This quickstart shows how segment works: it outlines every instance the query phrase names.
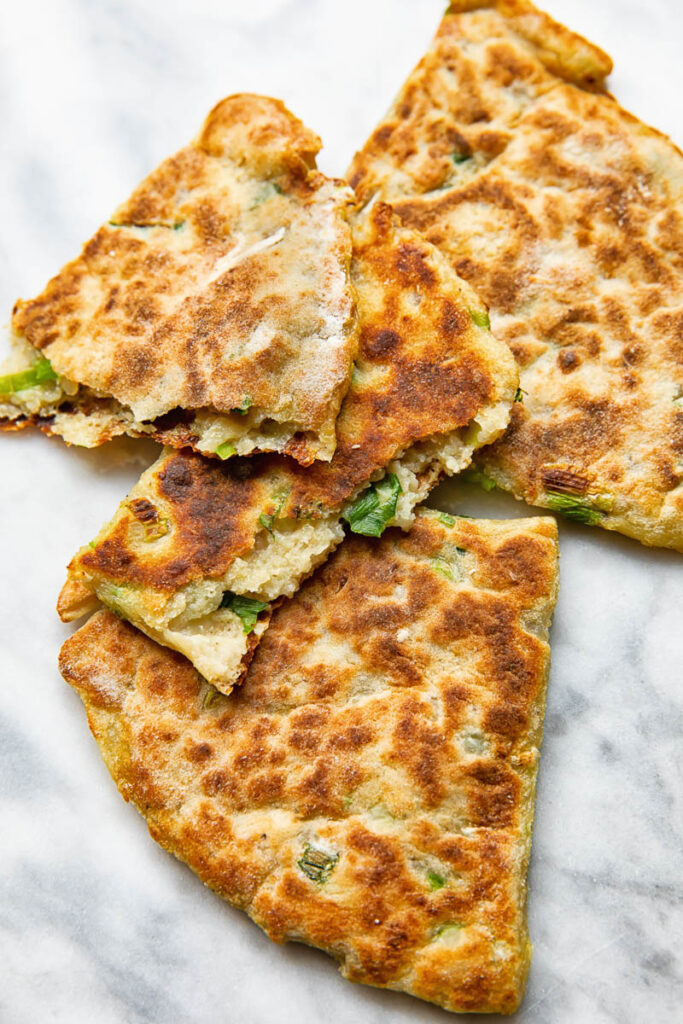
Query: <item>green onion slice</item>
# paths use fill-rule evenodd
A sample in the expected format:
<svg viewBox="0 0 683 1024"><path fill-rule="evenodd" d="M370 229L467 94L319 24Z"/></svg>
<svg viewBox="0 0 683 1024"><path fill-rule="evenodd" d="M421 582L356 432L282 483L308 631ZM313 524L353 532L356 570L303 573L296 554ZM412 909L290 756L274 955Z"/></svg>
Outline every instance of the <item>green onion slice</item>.
<svg viewBox="0 0 683 1024"><path fill-rule="evenodd" d="M207 710L212 707L215 702L225 695L211 684L207 684L208 688L204 697L203 704L203 708Z"/></svg>
<svg viewBox="0 0 683 1024"><path fill-rule="evenodd" d="M441 557L437 557L431 560L431 564L435 571L439 573L450 581L454 582L455 580L452 566L448 562L447 560Z"/></svg>
<svg viewBox="0 0 683 1024"><path fill-rule="evenodd" d="M250 395L246 394L245 393L239 407L231 410L231 412L240 414L241 415L246 415L250 407L254 404L252 399Z"/></svg>
<svg viewBox="0 0 683 1024"><path fill-rule="evenodd" d="M335 865L339 858L339 855L330 855L310 845L307 845L302 856L297 863L300 869L310 880L321 884L327 881Z"/></svg>
<svg viewBox="0 0 683 1024"><path fill-rule="evenodd" d="M485 491L489 492L497 488L495 481L484 472L474 469L469 469L460 474L460 477L464 482L477 484L482 487Z"/></svg>
<svg viewBox="0 0 683 1024"><path fill-rule="evenodd" d="M470 309L469 312L472 322L477 326L481 328L490 329L490 319L487 311L483 310Z"/></svg>
<svg viewBox="0 0 683 1024"><path fill-rule="evenodd" d="M223 596L220 607L228 608L241 619L244 633L248 634L255 628L259 613L263 611L268 607L268 603L226 591Z"/></svg>
<svg viewBox="0 0 683 1024"><path fill-rule="evenodd" d="M343 518L348 522L352 532L368 536L380 537L386 527L395 515L398 498L402 491L400 483L395 474L390 474L381 480L370 485L354 503L344 511Z"/></svg>
<svg viewBox="0 0 683 1024"><path fill-rule="evenodd" d="M547 492L546 499L548 508L572 520L589 525L595 525L600 522L605 512L596 507L591 501L585 498L554 492Z"/></svg>
<svg viewBox="0 0 683 1024"><path fill-rule="evenodd" d="M283 508L290 493L291 489L288 489L274 496L273 500L274 504L270 506L273 512L265 512L259 515L259 522L266 530L272 534L275 521L279 518Z"/></svg>
<svg viewBox="0 0 683 1024"><path fill-rule="evenodd" d="M49 359L42 357L29 369L0 377L0 395L8 395L35 387L56 380L58 375L53 369Z"/></svg>
<svg viewBox="0 0 683 1024"><path fill-rule="evenodd" d="M222 460L226 460L232 457L236 454L236 447L227 441L219 445L215 450L215 454Z"/></svg>

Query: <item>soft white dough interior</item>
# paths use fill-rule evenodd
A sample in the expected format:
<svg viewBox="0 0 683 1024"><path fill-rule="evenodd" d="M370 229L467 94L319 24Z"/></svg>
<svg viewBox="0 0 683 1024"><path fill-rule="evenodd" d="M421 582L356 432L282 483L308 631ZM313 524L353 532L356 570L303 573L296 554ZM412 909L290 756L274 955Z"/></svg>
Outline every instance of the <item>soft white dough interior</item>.
<svg viewBox="0 0 683 1024"><path fill-rule="evenodd" d="M0 399L0 418L11 421L23 416L54 416L53 429L69 443L84 447L98 446L104 436L129 432L134 435L153 434L157 428L154 422L137 419L131 409L109 396L101 396L63 376L54 380L13 393L10 401ZM292 421L285 419L278 421L269 412L253 408L244 413L225 414L212 409L197 409L191 430L198 438L196 449L211 456L223 444L231 445L236 455L245 456L257 451L282 451L300 428ZM41 354L20 335L12 332L10 354L0 368L0 376L30 369ZM335 440L334 429L322 427L313 442L322 445L317 457L327 460L332 456ZM75 399L76 408L60 414L60 406L64 401ZM105 400L104 406L94 411L87 406L93 397ZM85 404L86 412L80 412L78 408L79 401Z"/></svg>
<svg viewBox="0 0 683 1024"><path fill-rule="evenodd" d="M272 534L265 530L259 533L254 547L246 556L236 559L223 579L226 589L248 594L269 601L281 596L291 597L297 590L301 581L313 571L343 539L344 531L337 513L318 520L281 520L275 522Z"/></svg>
<svg viewBox="0 0 683 1024"><path fill-rule="evenodd" d="M206 679L219 688L230 690L250 643L240 618L232 610L220 607L224 592L229 591L266 602L293 595L306 577L327 558L344 537L342 508L319 519L280 519L258 531L251 551L235 559L221 578L196 580L168 595L145 588L116 585L103 581L97 587L98 598L153 638L187 656ZM433 436L396 455L385 471L396 474L402 487L392 525L410 530L417 505L421 503L442 474L454 475L468 466L476 449L497 439L509 420L509 403L501 402L485 408L466 428L443 435ZM267 618L258 620L253 632L259 637L267 627ZM358 489L352 501L366 488L367 483ZM383 477L385 470L373 475L374 480Z"/></svg>
<svg viewBox="0 0 683 1024"><path fill-rule="evenodd" d="M22 414L28 416L40 413L48 415L52 414L65 397L76 393L77 387L69 382L60 378L13 393L11 401L4 401L0 397L0 418L12 421ZM42 355L21 336L12 330L9 337L10 345L10 353L0 367L0 377L31 369Z"/></svg>
<svg viewBox="0 0 683 1024"><path fill-rule="evenodd" d="M343 539L344 532L338 513L319 520L276 520L271 531L264 528L258 533L254 547L248 554L235 560L222 578L195 581L178 590L165 600L151 601L148 590L102 582L96 588L97 598L159 642L184 654L205 678L220 689L235 679L242 659L248 648L248 639L239 616L220 605L224 592L230 591L265 601L294 594L302 580L312 572ZM258 638L266 627L267 621L258 620L253 632Z"/></svg>
<svg viewBox="0 0 683 1024"><path fill-rule="evenodd" d="M281 451L291 439L297 428L293 423L284 422L280 423L268 418L257 410L253 410L244 415L227 416L206 410L200 410L192 423L192 431L200 438L196 446L199 451L208 454L215 453L221 445L228 444L234 447L236 455L247 455L255 450Z"/></svg>
<svg viewBox="0 0 683 1024"><path fill-rule="evenodd" d="M469 466L475 450L495 440L503 432L509 420L510 411L509 402L501 402L484 409L467 427L446 435L437 435L414 445L406 452L391 462L387 468L387 473L395 473L402 488L392 524L406 530L410 529L414 520L414 510L428 495L442 474L455 475Z"/></svg>
<svg viewBox="0 0 683 1024"><path fill-rule="evenodd" d="M180 629L145 630L153 638L185 655L205 678L219 689L229 692L235 680L239 676L242 660L248 649L250 639L260 637L268 626L268 619L259 619L250 635L245 634L240 618L228 609L217 609L207 615L190 622Z"/></svg>

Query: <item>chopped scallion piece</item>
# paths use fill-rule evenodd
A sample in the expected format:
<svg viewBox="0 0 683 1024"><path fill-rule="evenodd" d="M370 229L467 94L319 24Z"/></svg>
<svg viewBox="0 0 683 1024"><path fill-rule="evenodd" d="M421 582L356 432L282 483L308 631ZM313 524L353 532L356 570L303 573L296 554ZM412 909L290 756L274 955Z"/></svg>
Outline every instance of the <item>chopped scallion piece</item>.
<svg viewBox="0 0 683 1024"><path fill-rule="evenodd" d="M203 701L203 709L209 709L219 699L224 696L216 687L211 684L207 684L208 688Z"/></svg>
<svg viewBox="0 0 683 1024"><path fill-rule="evenodd" d="M310 880L321 884L327 881L340 855L330 855L310 845L307 845L302 856L297 863L300 869Z"/></svg>
<svg viewBox="0 0 683 1024"><path fill-rule="evenodd" d="M224 442L215 449L215 453L222 461L230 458L236 454L236 450L235 446L228 442Z"/></svg>
<svg viewBox="0 0 683 1024"><path fill-rule="evenodd" d="M267 181L260 189L249 209L254 209L271 199L277 194L283 194L283 190L277 181Z"/></svg>
<svg viewBox="0 0 683 1024"><path fill-rule="evenodd" d="M132 222L128 223L109 220L107 225L118 228L127 228L141 230L156 228L163 228L176 231L184 227L186 221L177 221L171 224L156 222L152 222L144 224Z"/></svg>
<svg viewBox="0 0 683 1024"><path fill-rule="evenodd" d="M433 938L449 941L456 939L463 928L463 924L456 922L449 923L446 923L438 927Z"/></svg>
<svg viewBox="0 0 683 1024"><path fill-rule="evenodd" d="M22 371L0 377L0 395L7 395L26 390L57 379L57 374L53 369L48 358L42 357L31 367Z"/></svg>
<svg viewBox="0 0 683 1024"><path fill-rule="evenodd" d="M518 387L515 394L514 399L514 403L519 403L523 402L523 395L527 393L520 387Z"/></svg>
<svg viewBox="0 0 683 1024"><path fill-rule="evenodd" d="M169 525L167 517L161 517L155 522L144 524L144 538L145 542L153 542L167 535L169 531Z"/></svg>
<svg viewBox="0 0 683 1024"><path fill-rule="evenodd" d="M400 483L395 474L390 474L381 480L370 485L356 501L344 511L343 518L348 522L352 532L368 536L380 537L386 527L395 515L398 498L402 491Z"/></svg>
<svg viewBox="0 0 683 1024"><path fill-rule="evenodd" d="M454 581L455 579L452 566L443 558L438 557L431 560L431 564L435 571L439 573L449 580Z"/></svg>
<svg viewBox="0 0 683 1024"><path fill-rule="evenodd" d="M248 634L255 628L259 613L265 610L268 606L267 602L262 602L256 599L252 599L226 590L223 596L220 607L228 608L241 619L244 633Z"/></svg>
<svg viewBox="0 0 683 1024"><path fill-rule="evenodd" d="M450 527L455 526L455 517L447 513L440 513L438 517L439 521L444 525Z"/></svg>
<svg viewBox="0 0 683 1024"><path fill-rule="evenodd" d="M463 153L456 150L452 154L452 160L456 165L464 162L472 158L470 154Z"/></svg>
<svg viewBox="0 0 683 1024"><path fill-rule="evenodd" d="M547 506L552 510L572 520L589 525L595 525L600 522L605 512L599 509L588 499L560 493L548 492L546 496Z"/></svg>
<svg viewBox="0 0 683 1024"><path fill-rule="evenodd" d="M482 487L485 491L489 492L497 488L495 481L482 471L472 469L468 469L460 475L460 478L467 483L475 483Z"/></svg>
<svg viewBox="0 0 683 1024"><path fill-rule="evenodd" d="M262 526L271 533L273 532L273 526L275 521L279 517L289 495L291 488L274 495L273 500L275 504L270 506L273 512L264 512L259 516L259 520Z"/></svg>
<svg viewBox="0 0 683 1024"><path fill-rule="evenodd" d="M264 514L259 515L259 521L262 526L267 530L272 533L273 531L273 526L275 518L274 514Z"/></svg>
<svg viewBox="0 0 683 1024"><path fill-rule="evenodd" d="M447 882L439 873L429 870L426 875L429 886L431 890L437 890L443 888Z"/></svg>
<svg viewBox="0 0 683 1024"><path fill-rule="evenodd" d="M249 409L253 404L253 399L247 394L245 394L241 402L239 407L231 410L231 412L240 414L241 415L246 415Z"/></svg>
<svg viewBox="0 0 683 1024"><path fill-rule="evenodd" d="M490 319L487 311L483 311L474 309L470 309L469 311L471 319L476 326L483 328L490 329Z"/></svg>

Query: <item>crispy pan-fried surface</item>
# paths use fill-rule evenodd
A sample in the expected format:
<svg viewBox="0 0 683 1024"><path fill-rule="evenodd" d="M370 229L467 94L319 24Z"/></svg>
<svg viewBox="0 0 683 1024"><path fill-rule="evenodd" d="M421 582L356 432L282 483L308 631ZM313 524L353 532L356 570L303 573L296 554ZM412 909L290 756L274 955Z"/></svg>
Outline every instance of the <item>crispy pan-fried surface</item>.
<svg viewBox="0 0 683 1024"><path fill-rule="evenodd" d="M245 911L276 941L298 940L327 950L351 980L404 991L452 1010L513 1013L523 993L531 950L526 925L526 879L549 656L547 633L558 586L556 528L552 518L478 522L422 511L408 536L392 530L380 540L353 538L275 615L241 688L228 698L219 697L180 655L160 647L109 612L100 612L63 645L60 671L83 699L91 728L120 791L146 817L152 837L185 862L217 893Z"/></svg>
<svg viewBox="0 0 683 1024"><path fill-rule="evenodd" d="M335 444L334 425L348 382L358 337L349 275L351 242L346 210L353 198L347 186L314 170L320 141L277 100L243 93L224 100L212 110L196 140L157 168L35 300L17 302L13 315L13 331L32 352L48 357L63 384L21 393L0 405L0 414L9 423L33 421L75 443L96 444L117 432L145 433L174 445L178 409L193 423L194 446L208 454L230 439L242 455L254 450L285 450L304 463L331 457ZM104 398L108 415L96 424L86 415Z"/></svg>
<svg viewBox="0 0 683 1024"><path fill-rule="evenodd" d="M351 385L337 423L338 444L332 461L304 469L288 457L267 455L216 462L187 451L166 450L142 478L97 539L74 558L58 607L65 619L77 618L101 600L161 642L181 650L212 683L228 691L242 670L247 638L231 611L220 605L226 590L266 602L291 593L344 536L340 520L344 507L375 479L387 471L402 487L391 521L408 528L415 508L443 474L455 472L469 464L474 449L496 438L506 426L517 383L515 362L506 345L472 320L484 309L474 292L455 275L439 251L410 230L397 225L388 206L378 203L355 222L352 277L358 296L360 347Z"/></svg>
<svg viewBox="0 0 683 1024"><path fill-rule="evenodd" d="M623 110L603 88L612 63L606 55L523 0L500 0L490 3L453 2L427 54L406 81L389 113L351 164L349 179L364 200L377 195L393 203L402 220L434 242L489 305L493 331L510 344L520 366L523 401L516 404L506 435L476 459L499 486L532 503L556 509L580 521L620 531L647 544L683 548L683 156L670 141Z"/></svg>

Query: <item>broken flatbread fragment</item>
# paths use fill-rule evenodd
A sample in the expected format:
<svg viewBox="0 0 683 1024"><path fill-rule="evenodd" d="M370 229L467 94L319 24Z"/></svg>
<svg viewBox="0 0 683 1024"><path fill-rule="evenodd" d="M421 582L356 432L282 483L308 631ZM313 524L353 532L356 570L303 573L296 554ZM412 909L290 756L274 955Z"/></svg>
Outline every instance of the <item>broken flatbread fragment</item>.
<svg viewBox="0 0 683 1024"><path fill-rule="evenodd" d="M17 352L0 383L0 424L10 428L33 423L73 444L96 445L117 434L147 435L172 445L187 444L209 455L229 444L239 455L257 451L285 451L304 464L332 457L335 445L335 420L348 385L357 343L357 326L350 278L351 240L347 214L352 197L349 187L314 170L320 140L277 100L248 94L229 97L213 108L196 140L157 168L35 300L17 302L12 321ZM52 378L17 385L16 376L42 366L52 369Z"/></svg>
<svg viewBox="0 0 683 1024"><path fill-rule="evenodd" d="M683 155L670 140L624 111L603 85L612 63L606 55L523 0L457 1L452 3L429 50L406 81L392 107L350 166L349 179L363 202L377 197L392 203L401 219L436 244L489 307L493 332L510 344L520 366L521 390L505 436L477 456L477 463L493 483L530 503L550 508L578 521L618 531L648 544L683 550Z"/></svg>
<svg viewBox="0 0 683 1024"><path fill-rule="evenodd" d="M60 670L83 699L91 728L120 791L146 818L152 837L190 866L218 894L246 912L276 941L299 940L329 952L349 979L409 993L455 1011L514 1012L522 997L531 953L526 920L526 880L549 657L547 635L557 590L556 526L552 518L479 522L423 510L409 535L391 529L380 540L352 537L294 598L276 611L242 687L227 698L217 694L179 654L162 648L108 611L98 613L62 647Z"/></svg>
<svg viewBox="0 0 683 1024"><path fill-rule="evenodd" d="M263 455L217 462L188 451L166 450L141 479L99 536L74 557L57 607L64 620L76 619L102 602L159 641L184 653L207 679L225 693L241 680L270 615L269 602L294 593L300 583L342 541L344 520L353 532L379 536L388 524L410 528L415 508L444 474L456 473L469 464L474 450L498 437L508 422L518 377L511 351L473 318L485 311L476 294L454 274L444 257L420 236L396 223L388 206L377 203L354 220L352 278L358 297L360 345L351 383L337 423L338 444L333 459L304 469L285 456Z"/></svg>

